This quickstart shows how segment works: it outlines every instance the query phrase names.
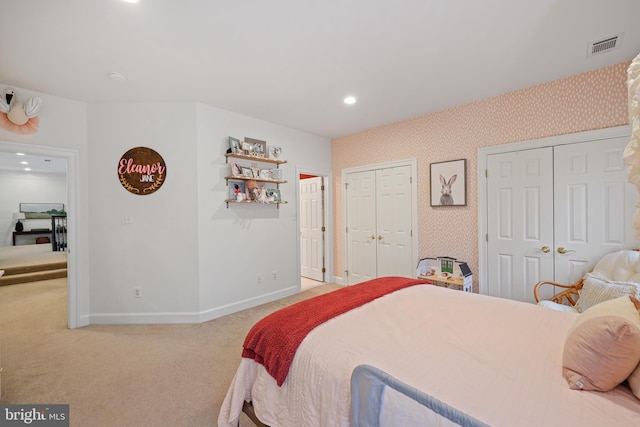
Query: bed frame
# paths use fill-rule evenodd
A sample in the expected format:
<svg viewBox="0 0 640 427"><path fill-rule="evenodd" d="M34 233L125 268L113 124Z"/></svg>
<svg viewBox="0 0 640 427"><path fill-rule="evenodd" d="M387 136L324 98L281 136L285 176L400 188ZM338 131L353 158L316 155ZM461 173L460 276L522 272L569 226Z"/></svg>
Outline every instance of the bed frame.
<svg viewBox="0 0 640 427"><path fill-rule="evenodd" d="M246 414L253 423L258 427L269 427L269 426L261 422L255 413L255 411L252 402L248 402L246 400L243 405L242 412ZM239 421L238 424L239 426Z"/></svg>

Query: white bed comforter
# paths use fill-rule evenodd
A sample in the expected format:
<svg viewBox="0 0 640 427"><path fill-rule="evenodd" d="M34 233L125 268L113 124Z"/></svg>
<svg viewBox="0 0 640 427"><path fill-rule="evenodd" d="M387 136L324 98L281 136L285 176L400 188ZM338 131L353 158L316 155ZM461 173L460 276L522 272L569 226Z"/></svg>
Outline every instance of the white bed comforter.
<svg viewBox="0 0 640 427"><path fill-rule="evenodd" d="M265 423L274 427L349 426L350 376L356 365L368 364L379 368L402 381L492 426L640 426L640 403L624 384L607 393L570 390L562 375L562 354L565 336L577 314L552 311L535 305L425 285L419 285L395 292L342 315L314 329L300 345L285 382L281 388L262 366L249 359L242 360L220 411L219 426L236 426L244 400L252 401L257 415Z"/></svg>

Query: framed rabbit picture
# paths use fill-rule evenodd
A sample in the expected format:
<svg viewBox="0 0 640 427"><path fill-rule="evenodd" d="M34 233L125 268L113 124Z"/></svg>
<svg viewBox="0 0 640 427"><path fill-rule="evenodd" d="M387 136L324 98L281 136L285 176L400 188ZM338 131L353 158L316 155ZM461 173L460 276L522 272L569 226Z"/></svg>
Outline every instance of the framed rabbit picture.
<svg viewBox="0 0 640 427"><path fill-rule="evenodd" d="M430 176L431 206L435 207L448 206L466 206L466 159L455 160L435 163L430 163Z"/></svg>

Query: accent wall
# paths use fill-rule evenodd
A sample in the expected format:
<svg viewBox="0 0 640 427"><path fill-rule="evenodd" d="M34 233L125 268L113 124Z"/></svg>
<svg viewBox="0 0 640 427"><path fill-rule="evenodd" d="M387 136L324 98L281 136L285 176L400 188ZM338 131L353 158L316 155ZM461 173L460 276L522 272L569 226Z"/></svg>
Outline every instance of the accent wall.
<svg viewBox="0 0 640 427"><path fill-rule="evenodd" d="M411 158L418 160L419 228L419 257L450 256L467 261L474 272L478 272L478 255L477 153L479 148L496 145L624 125L628 123L626 72L630 62L616 65L527 88L487 99L333 139L331 145L334 182L333 193L335 226L334 239L334 272L343 271L342 213L342 190L341 169ZM467 158L467 205L460 207L430 207L430 181L429 172L431 163ZM477 290L477 275L474 279Z"/></svg>

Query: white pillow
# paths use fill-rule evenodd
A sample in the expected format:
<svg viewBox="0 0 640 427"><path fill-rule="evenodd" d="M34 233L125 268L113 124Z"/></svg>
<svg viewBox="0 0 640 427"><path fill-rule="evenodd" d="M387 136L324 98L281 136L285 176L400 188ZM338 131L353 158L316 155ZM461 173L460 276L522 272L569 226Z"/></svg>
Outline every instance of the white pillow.
<svg viewBox="0 0 640 427"><path fill-rule="evenodd" d="M569 312L574 313L578 313L578 311L572 306L561 304L559 304L555 302L547 300L542 300L537 303L539 306L551 309L558 311Z"/></svg>
<svg viewBox="0 0 640 427"><path fill-rule="evenodd" d="M640 252L635 250L621 250L606 255L600 259L594 267L592 273L596 276L609 279L613 281L636 282L640 282Z"/></svg>
<svg viewBox="0 0 640 427"><path fill-rule="evenodd" d="M637 298L640 291L640 284L633 282L621 282L609 281L600 277L587 273L584 278L582 289L579 292L579 298L575 306L578 312L583 312L596 304L624 296L632 296Z"/></svg>

